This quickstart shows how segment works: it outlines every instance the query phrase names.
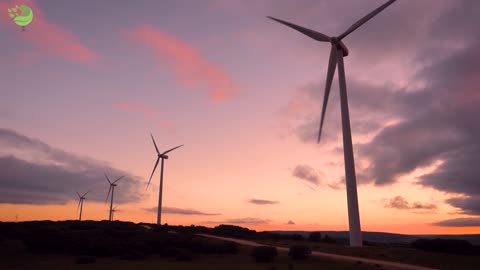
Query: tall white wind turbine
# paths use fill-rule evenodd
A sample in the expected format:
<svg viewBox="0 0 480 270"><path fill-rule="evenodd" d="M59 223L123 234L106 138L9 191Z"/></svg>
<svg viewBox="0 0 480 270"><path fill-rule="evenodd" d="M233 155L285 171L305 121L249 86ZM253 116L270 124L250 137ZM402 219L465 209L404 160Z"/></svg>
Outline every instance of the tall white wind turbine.
<svg viewBox="0 0 480 270"><path fill-rule="evenodd" d="M149 181L147 185L147 190L150 183L156 168L161 158L160 184L159 189L159 197L157 213L157 225L161 225L161 219L162 201L163 181L164 161L164 160L169 158L166 154L182 146L183 146L183 144L175 147L166 151L162 153L160 153L152 134L151 133L151 137L156 151L158 156L155 164L150 177Z"/></svg>
<svg viewBox="0 0 480 270"><path fill-rule="evenodd" d="M85 197L89 192L88 190L87 192L82 195L81 195L77 192L76 192L79 198L79 203L77 207L77 211L79 211L79 221L83 220L82 219L83 204L86 197Z"/></svg>
<svg viewBox="0 0 480 270"><path fill-rule="evenodd" d="M359 212L355 169L350 125L346 85L345 72L343 58L348 56L348 50L342 40L352 32L368 21L394 2L396 0L390 0L362 18L347 29L347 30L337 37L330 37L321 33L294 24L289 22L268 16L271 19L296 30L318 41L331 43L331 48L322 110L317 143L319 143L321 135L327 104L335 70L338 62L338 73L340 92L340 99L342 122L343 139L345 168L349 224L350 246L362 247L362 241Z"/></svg>
<svg viewBox="0 0 480 270"><path fill-rule="evenodd" d="M112 206L113 208L113 202L114 190L117 185L116 183L125 176L122 176L118 178L114 181L112 182L107 175L108 174L104 174L107 180L110 185L109 190L107 194L106 202L108 202L108 198L110 197L110 204L109 217L109 221L112 221L113 213Z"/></svg>

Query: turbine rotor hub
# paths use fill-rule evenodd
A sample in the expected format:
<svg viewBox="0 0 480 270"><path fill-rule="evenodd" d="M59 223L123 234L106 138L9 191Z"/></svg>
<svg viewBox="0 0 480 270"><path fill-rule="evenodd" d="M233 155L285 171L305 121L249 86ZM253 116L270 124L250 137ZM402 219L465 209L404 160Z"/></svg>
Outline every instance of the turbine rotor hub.
<svg viewBox="0 0 480 270"><path fill-rule="evenodd" d="M346 46L341 40L336 37L332 37L331 40L332 45L334 45L337 49L341 49L343 51L343 55L344 57L348 56L349 52L348 48Z"/></svg>

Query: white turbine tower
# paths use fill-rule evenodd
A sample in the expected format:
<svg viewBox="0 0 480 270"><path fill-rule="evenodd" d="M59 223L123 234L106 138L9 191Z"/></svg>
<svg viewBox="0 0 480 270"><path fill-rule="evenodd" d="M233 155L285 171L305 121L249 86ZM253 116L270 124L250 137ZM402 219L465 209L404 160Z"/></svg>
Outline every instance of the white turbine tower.
<svg viewBox="0 0 480 270"><path fill-rule="evenodd" d="M319 143L323 125L330 90L337 63L338 63L338 73L340 93L343 139L345 168L347 195L347 199L349 223L350 246L362 247L362 241L359 212L355 169L350 125L348 105L346 83L343 58L348 55L348 49L341 40L372 18L394 2L396 0L390 0L367 15L352 25L347 30L337 37L330 37L321 33L294 24L289 22L268 16L271 19L296 30L306 35L315 40L323 42L331 42L331 48L327 75L320 125L317 142Z"/></svg>
<svg viewBox="0 0 480 270"><path fill-rule="evenodd" d="M164 160L169 158L166 154L182 146L183 146L183 144L175 147L166 151L162 153L160 153L157 146L152 134L151 133L151 137L156 151L158 156L152 172L149 181L147 185L147 190L150 183L156 168L158 164L160 159L162 160L161 165L160 180L159 193L159 197L157 213L157 225L161 225L161 217L162 201L163 181L164 161Z"/></svg>
<svg viewBox="0 0 480 270"><path fill-rule="evenodd" d="M86 194L81 195L77 192L76 192L79 198L79 203L77 207L77 211L79 211L79 221L83 220L82 219L82 215L83 205L85 198L85 197L89 192L89 191L85 193Z"/></svg>
<svg viewBox="0 0 480 270"><path fill-rule="evenodd" d="M125 176L122 176L118 178L114 181L110 181L109 177L105 174L105 176L107 180L110 185L109 190L107 194L106 202L108 202L108 198L110 197L110 204L109 217L109 221L113 221L112 220L113 211L112 213L113 202L114 190L117 185L116 183ZM111 197L110 195L111 192Z"/></svg>

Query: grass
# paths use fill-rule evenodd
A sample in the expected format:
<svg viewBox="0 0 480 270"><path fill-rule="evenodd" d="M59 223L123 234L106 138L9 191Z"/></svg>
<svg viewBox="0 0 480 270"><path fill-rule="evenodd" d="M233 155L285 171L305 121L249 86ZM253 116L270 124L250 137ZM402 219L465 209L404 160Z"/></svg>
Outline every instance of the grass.
<svg viewBox="0 0 480 270"><path fill-rule="evenodd" d="M306 245L310 246L314 251L366 258L378 259L388 261L400 262L410 264L436 268L444 270L476 270L480 269L480 256L461 255L444 253L430 252L404 247L392 247L386 246L378 247L366 246L362 248L353 248L346 246L337 244L317 243L306 241L280 240L276 241L270 240L260 240L259 243L287 248L294 244Z"/></svg>
<svg viewBox="0 0 480 270"><path fill-rule="evenodd" d="M233 255L195 255L192 262L178 262L174 259L165 258L157 256L152 256L145 260L137 261L127 261L116 258L97 258L97 263L83 265L79 264L75 264L76 256L62 255L42 255L26 253L21 253L6 255L0 255L1 264L3 270L28 270L26 269L45 270L63 269L82 270L88 269L95 270L103 270L107 269L124 270L155 270L162 269L185 270L223 270L227 269L236 270L244 269L259 270L278 270L282 269L286 270L290 269L288 264L292 264L294 270L320 269L337 270L366 270L379 269L372 266L350 262L340 262L322 258L312 257L304 261L291 261L284 252L280 252L278 257L271 263L257 263L249 255L251 248L247 247L241 247L239 254Z"/></svg>

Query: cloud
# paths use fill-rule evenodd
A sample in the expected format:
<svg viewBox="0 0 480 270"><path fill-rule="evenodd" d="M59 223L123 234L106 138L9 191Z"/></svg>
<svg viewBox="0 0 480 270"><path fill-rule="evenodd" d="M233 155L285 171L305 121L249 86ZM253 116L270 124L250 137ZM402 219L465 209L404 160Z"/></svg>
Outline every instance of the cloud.
<svg viewBox="0 0 480 270"><path fill-rule="evenodd" d="M181 215L198 215L209 216L222 215L219 213L208 213L196 210L190 209L186 209L171 207L162 207L162 213L176 214ZM154 208L146 208L145 210L150 212L154 212L156 213L158 208L156 207L152 207Z"/></svg>
<svg viewBox="0 0 480 270"><path fill-rule="evenodd" d="M318 174L313 168L308 165L297 165L294 169L292 173L293 176L311 183L317 186L319 185L320 179Z"/></svg>
<svg viewBox="0 0 480 270"><path fill-rule="evenodd" d="M290 220L285 224L288 225L296 225L294 224L296 223L291 220Z"/></svg>
<svg viewBox="0 0 480 270"><path fill-rule="evenodd" d="M453 219L440 221L432 223L432 225L438 226L455 227L475 227L480 226L480 218L456 218L458 219Z"/></svg>
<svg viewBox="0 0 480 270"><path fill-rule="evenodd" d="M397 182L400 178L417 170L435 165L434 170L415 179L417 184L455 195L462 195L462 199L453 199L446 202L470 214L478 213L477 203L480 193L478 182L480 158L480 128L477 117L480 113L480 94L478 90L480 67L480 38L471 23L479 20L480 4L475 1L442 1L438 9L431 9L428 4L417 3L411 11L425 16L410 16L408 20L400 14L410 14L406 1L398 2L390 10L391 16L378 16L377 22L362 28L362 34L349 35L347 47L351 44L352 60L347 79L353 139L360 137L364 139L355 145L357 172L363 176L358 178L359 184L372 183L378 186L390 185ZM318 126L320 105L323 97L324 80L320 82L310 83L296 91L292 101L285 107L286 116L290 121L290 128L301 141L314 143ZM333 91L332 97L326 118L324 143L332 146L341 145L341 127L337 94ZM425 207L413 204L408 207ZM383 42L371 42L372 38ZM403 42L407 36L409 43ZM332 90L337 89L338 85L334 85Z"/></svg>
<svg viewBox="0 0 480 270"><path fill-rule="evenodd" d="M248 202L253 204L260 205L267 205L276 204L280 203L278 201L274 201L268 200L259 199L251 198L253 199L249 199Z"/></svg>
<svg viewBox="0 0 480 270"><path fill-rule="evenodd" d="M233 224L241 224L258 225L267 224L271 221L267 219L252 218L248 217L246 218L242 218L228 219L220 223Z"/></svg>
<svg viewBox="0 0 480 270"><path fill-rule="evenodd" d="M164 128L172 128L173 124L172 122L163 118L161 112L156 109L150 106L143 104L137 103L123 102L115 104L116 107L128 112L137 113L141 115L145 120L158 125Z"/></svg>
<svg viewBox="0 0 480 270"><path fill-rule="evenodd" d="M41 52L45 52L50 55L54 55L73 62L87 63L95 60L98 56L93 50L87 47L72 33L56 24L48 21L42 9L32 0L26 0L21 3L31 7L35 15L35 16L32 22L27 28L28 33L26 34L19 30L18 26L12 23L6 12L1 12L6 16L0 16L0 22L11 27L12 31L16 31L21 38L27 40L28 44L32 45ZM11 1L12 2L0 2L0 9L5 11L9 8L15 6L15 2ZM40 54L34 54L36 58Z"/></svg>
<svg viewBox="0 0 480 270"><path fill-rule="evenodd" d="M221 221L205 221L200 223L207 224L224 224L243 225L258 225L269 224L271 220L267 219L263 219L257 218L248 217L244 218L237 218L229 219Z"/></svg>
<svg viewBox="0 0 480 270"><path fill-rule="evenodd" d="M224 101L240 91L238 86L223 68L210 62L202 55L198 49L172 35L160 31L150 26L143 25L130 32L129 37L136 41L141 43L151 49L162 65L166 63L172 67L178 82L184 85L194 88L202 87L207 89L211 101L216 102Z"/></svg>
<svg viewBox="0 0 480 270"><path fill-rule="evenodd" d="M105 201L108 189L108 183L104 176L104 171L113 177L125 175L124 179L119 181L115 194L116 203L136 202L140 199L136 189L142 179L127 172L111 167L108 163L85 157L81 157L50 146L38 140L30 138L8 129L0 129L0 177L0 203L27 204L63 204L73 200L77 200L76 191L83 192L91 190L87 197L87 201Z"/></svg>
<svg viewBox="0 0 480 270"><path fill-rule="evenodd" d="M455 207L462 209L461 213L464 214L476 215L480 215L480 195L476 195L478 196L470 196L462 198L451 198L447 200L447 204L448 203Z"/></svg>
<svg viewBox="0 0 480 270"><path fill-rule="evenodd" d="M418 202L415 202L411 204L404 198L401 196L395 196L394 198L390 199L388 203L383 206L387 208L392 208L406 210L436 210L437 206L433 204L426 204ZM416 213L423 213L421 212L413 212Z"/></svg>

